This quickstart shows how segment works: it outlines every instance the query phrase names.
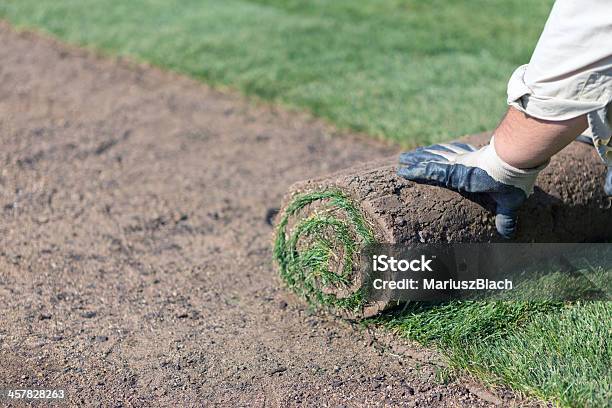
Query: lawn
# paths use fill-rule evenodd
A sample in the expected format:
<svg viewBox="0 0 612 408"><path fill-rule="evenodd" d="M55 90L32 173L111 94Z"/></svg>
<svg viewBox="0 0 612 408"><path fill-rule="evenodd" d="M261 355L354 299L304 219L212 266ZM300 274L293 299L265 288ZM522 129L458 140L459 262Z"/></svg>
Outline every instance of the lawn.
<svg viewBox="0 0 612 408"><path fill-rule="evenodd" d="M467 371L489 385L506 385L517 391L568 407L605 407L612 399L612 372L610 368L612 356L612 305L604 300L569 304L530 302L476 302L454 303L439 307L427 308L418 305L396 317L382 318L377 320L400 335L441 349L448 358L451 368L460 371Z"/></svg>
<svg viewBox="0 0 612 408"><path fill-rule="evenodd" d="M503 0L444 1L440 0L301 0L185 0L181 1L157 0L59 0L42 2L38 0L6 0L0 3L0 16L16 24L45 30L67 41L146 61L199 78L213 85L236 88L248 95L314 113L340 126L412 146L491 129L497 124L505 108L505 89L508 78L515 67L528 61L553 1Z"/></svg>

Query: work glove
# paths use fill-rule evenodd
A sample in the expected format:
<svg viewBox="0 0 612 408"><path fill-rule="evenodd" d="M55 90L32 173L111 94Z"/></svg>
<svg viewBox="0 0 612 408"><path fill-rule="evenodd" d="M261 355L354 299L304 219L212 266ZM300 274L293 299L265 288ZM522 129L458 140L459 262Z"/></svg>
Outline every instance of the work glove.
<svg viewBox="0 0 612 408"><path fill-rule="evenodd" d="M428 182L461 192L486 194L496 202L496 217L495 222L498 233L505 238L511 238L517 230L517 211L528 197L533 193L533 189L537 176L547 166L548 162L536 168L524 170L513 167L501 160L496 153L492 138L490 144L480 149L464 143L437 144L401 154L398 175L416 182Z"/></svg>

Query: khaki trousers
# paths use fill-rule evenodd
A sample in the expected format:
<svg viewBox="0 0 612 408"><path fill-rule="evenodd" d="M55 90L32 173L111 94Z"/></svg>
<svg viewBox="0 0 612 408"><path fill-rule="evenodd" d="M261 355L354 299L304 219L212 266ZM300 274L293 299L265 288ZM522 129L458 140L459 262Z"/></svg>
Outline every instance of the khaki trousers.
<svg viewBox="0 0 612 408"><path fill-rule="evenodd" d="M554 5L529 63L516 69L508 83L508 104L533 117L546 120L565 120L586 114L589 125L586 134L592 137L595 145L602 158L608 165L612 164L612 0L557 0Z"/></svg>

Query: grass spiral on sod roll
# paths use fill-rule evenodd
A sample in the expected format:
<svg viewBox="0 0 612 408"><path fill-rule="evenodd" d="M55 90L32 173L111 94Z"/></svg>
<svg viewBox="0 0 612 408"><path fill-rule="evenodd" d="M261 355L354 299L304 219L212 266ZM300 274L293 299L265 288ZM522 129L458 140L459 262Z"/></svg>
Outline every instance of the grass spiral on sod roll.
<svg viewBox="0 0 612 408"><path fill-rule="evenodd" d="M280 267L281 276L290 288L310 302L318 305L327 306L345 315L359 314L363 304L358 278L354 272L354 266L361 246L376 242L371 227L357 208L345 194L336 190L330 190L297 195L285 209L282 217L278 224L274 252L274 256ZM315 202L317 210L305 217L293 218L311 208ZM294 221L290 232L287 228Z"/></svg>
<svg viewBox="0 0 612 408"><path fill-rule="evenodd" d="M494 203L480 196L460 194L443 188L410 182L397 176L397 156L384 160L368 163L317 179L296 183L291 187L278 216L274 253L282 277L289 287L312 304L323 306L341 315L354 318L371 316L391 305L382 301L367 305L361 296L359 254L364 245L375 242L400 244L431 243L493 242L500 241L494 227ZM519 212L519 228L514 242L609 242L612 238L612 220L611 199L604 194L603 185L606 169L591 146L581 143L573 143L555 157L539 177L536 191ZM488 142L489 135L475 135L466 140L476 145Z"/></svg>

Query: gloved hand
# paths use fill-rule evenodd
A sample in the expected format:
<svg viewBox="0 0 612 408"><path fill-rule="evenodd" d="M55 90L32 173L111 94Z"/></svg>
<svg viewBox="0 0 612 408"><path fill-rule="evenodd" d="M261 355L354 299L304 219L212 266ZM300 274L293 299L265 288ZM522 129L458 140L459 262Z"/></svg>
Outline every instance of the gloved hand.
<svg viewBox="0 0 612 408"><path fill-rule="evenodd" d="M419 148L413 151L401 154L398 175L417 182L431 182L460 192L481 193L490 196L497 204L495 221L497 230L503 238L511 238L516 231L517 221L517 211L526 199L532 194L535 181L540 171L544 169L549 162L536 168L524 170L515 168L501 160L496 153L492 138L490 144L478 150L473 146L463 143L440 144Z"/></svg>

